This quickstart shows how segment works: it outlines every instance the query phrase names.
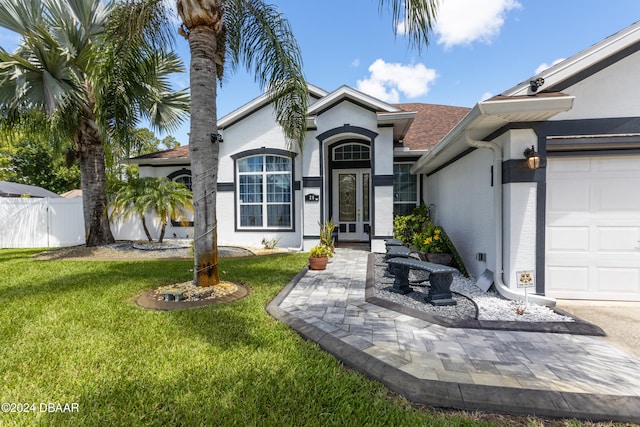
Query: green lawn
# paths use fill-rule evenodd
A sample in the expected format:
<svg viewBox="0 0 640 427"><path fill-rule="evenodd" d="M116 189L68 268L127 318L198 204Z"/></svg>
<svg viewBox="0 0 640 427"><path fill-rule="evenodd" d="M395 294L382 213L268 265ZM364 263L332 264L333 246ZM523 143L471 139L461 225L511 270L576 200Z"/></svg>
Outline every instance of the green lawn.
<svg viewBox="0 0 640 427"><path fill-rule="evenodd" d="M0 425L127 425L205 425L274 426L347 425L351 426L482 425L476 418L414 409L403 399L390 393L386 388L343 366L334 358L271 317L264 309L268 303L307 262L303 254L221 260L224 279L247 284L253 291L249 297L233 303L173 312L155 312L138 307L132 301L137 294L164 284L189 280L192 263L185 261L88 262L80 261L47 261L31 259L36 250L0 250L0 403L35 403L36 413L0 413ZM40 403L48 403L77 404L77 413L42 413Z"/></svg>

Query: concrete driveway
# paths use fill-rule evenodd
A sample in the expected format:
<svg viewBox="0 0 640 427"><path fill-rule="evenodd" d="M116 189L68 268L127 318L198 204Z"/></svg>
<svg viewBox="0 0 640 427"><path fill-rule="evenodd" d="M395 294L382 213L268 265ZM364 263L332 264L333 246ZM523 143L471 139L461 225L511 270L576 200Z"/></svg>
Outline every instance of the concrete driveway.
<svg viewBox="0 0 640 427"><path fill-rule="evenodd" d="M638 359L640 360L640 302L620 302L567 300L557 299L557 307L589 322L595 324L603 329L607 335L604 339Z"/></svg>

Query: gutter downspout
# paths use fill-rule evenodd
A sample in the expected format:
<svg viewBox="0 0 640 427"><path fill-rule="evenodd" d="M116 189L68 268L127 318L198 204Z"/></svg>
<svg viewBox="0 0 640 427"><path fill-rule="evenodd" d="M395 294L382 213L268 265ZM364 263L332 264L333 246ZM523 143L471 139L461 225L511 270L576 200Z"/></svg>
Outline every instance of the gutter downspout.
<svg viewBox="0 0 640 427"><path fill-rule="evenodd" d="M496 261L496 271L494 277L494 284L499 294L508 299L525 302L525 295L510 288L504 284L503 277L504 273L503 268L503 212L502 171L502 151L500 146L496 143L472 139L468 131L465 131L465 137L468 144L473 147L491 149L494 154L494 168L495 182L494 189L495 229ZM551 307L555 307L556 303L556 299L534 294L528 294L528 301L538 304Z"/></svg>

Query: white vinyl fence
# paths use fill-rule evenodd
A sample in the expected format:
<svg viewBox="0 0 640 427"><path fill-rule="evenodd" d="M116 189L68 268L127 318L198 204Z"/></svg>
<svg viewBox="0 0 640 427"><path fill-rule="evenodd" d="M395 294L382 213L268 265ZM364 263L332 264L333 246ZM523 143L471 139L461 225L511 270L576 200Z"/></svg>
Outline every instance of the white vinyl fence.
<svg viewBox="0 0 640 427"><path fill-rule="evenodd" d="M82 198L69 199L63 198L0 198L0 248L21 248L58 247L79 245L85 243L85 237L83 217Z"/></svg>
<svg viewBox="0 0 640 427"><path fill-rule="evenodd" d="M0 248L31 248L75 246L86 244L85 236L82 198L0 198ZM132 218L126 221L117 221L111 224L111 230L116 240L147 240L139 218ZM165 238L188 238L193 236L193 227L174 227L169 225L166 231ZM160 226L153 216L147 215L147 223L152 236L156 241L160 233Z"/></svg>

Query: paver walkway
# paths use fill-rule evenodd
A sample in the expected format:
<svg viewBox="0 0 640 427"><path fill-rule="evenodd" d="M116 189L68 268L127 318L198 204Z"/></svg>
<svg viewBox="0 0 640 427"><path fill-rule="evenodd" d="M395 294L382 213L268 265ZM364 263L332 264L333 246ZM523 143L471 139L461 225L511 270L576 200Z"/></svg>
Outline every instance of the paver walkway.
<svg viewBox="0 0 640 427"><path fill-rule="evenodd" d="M517 414L631 422L640 423L640 362L598 337L552 333L503 331L475 329L447 328L366 302L365 291L368 251L337 247L335 256L325 271L302 271L268 307L270 313L353 368L379 381L415 402L434 406Z"/></svg>

